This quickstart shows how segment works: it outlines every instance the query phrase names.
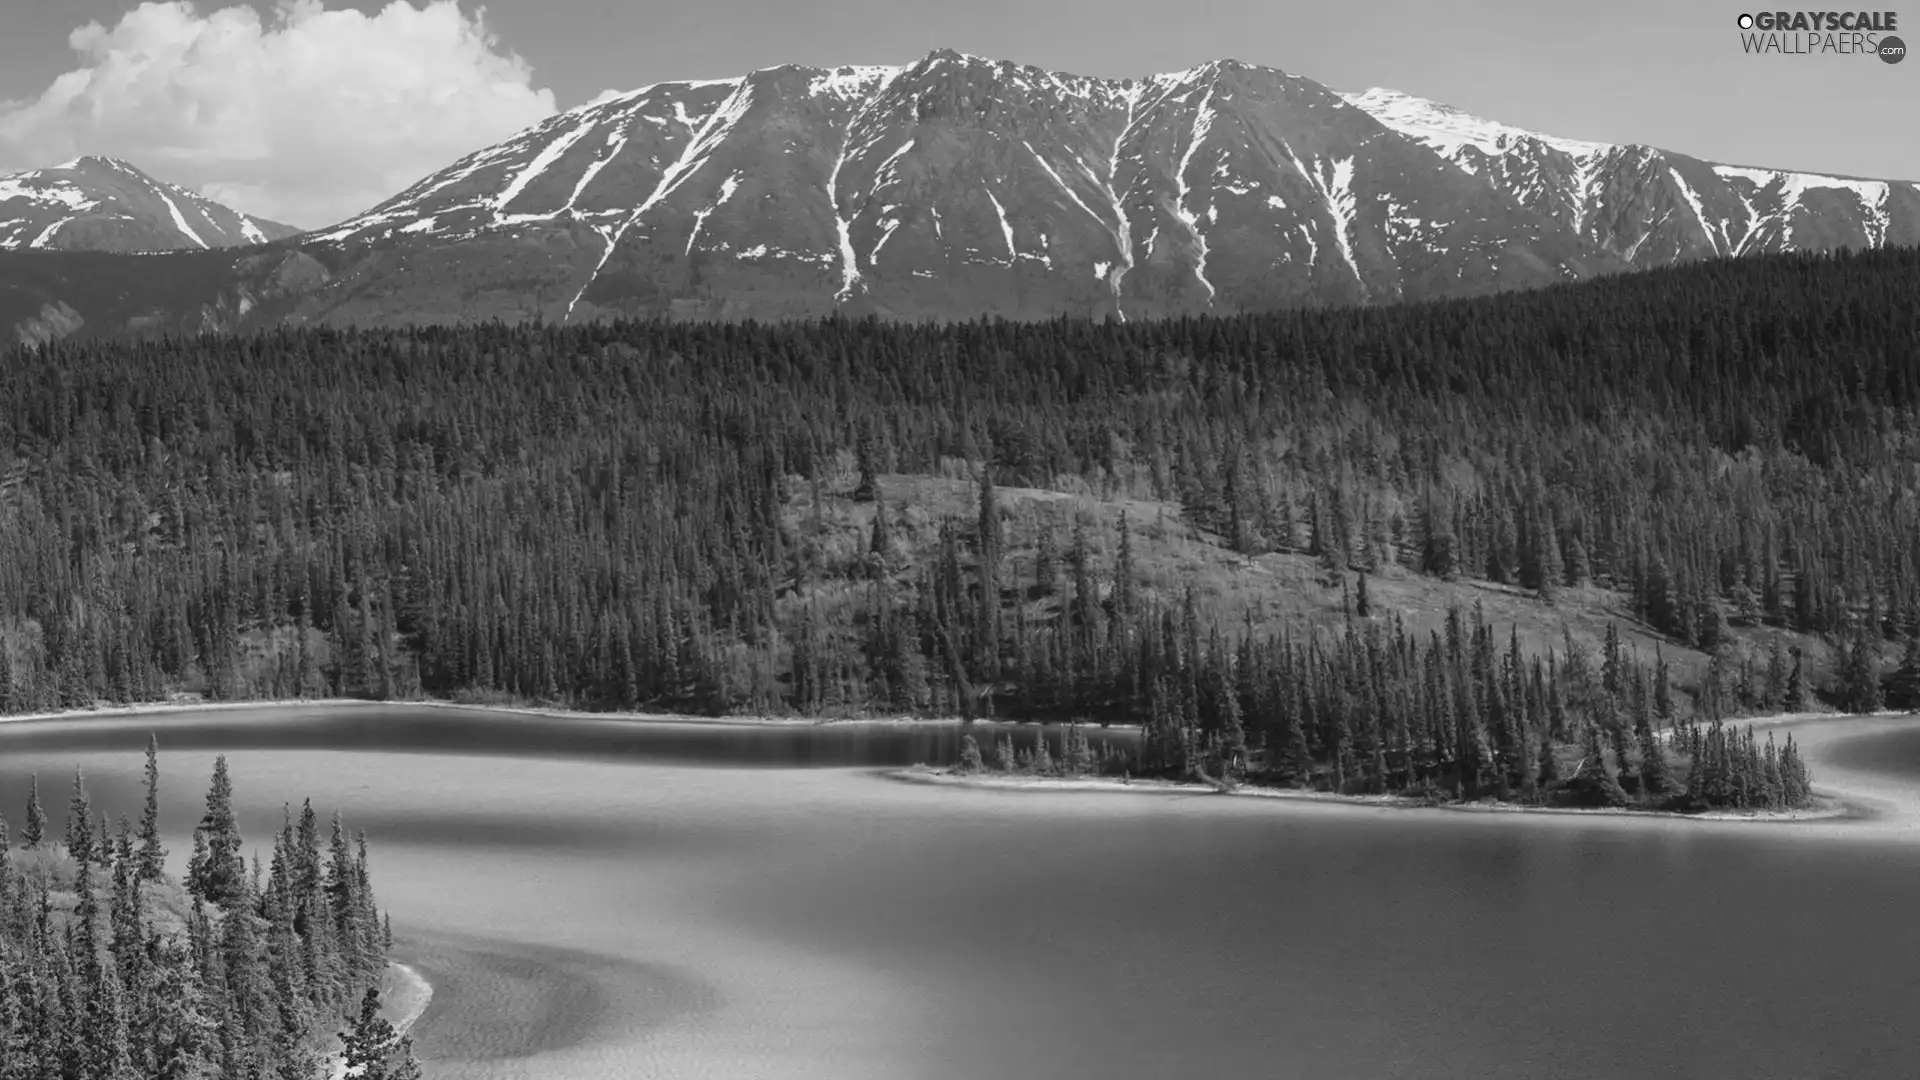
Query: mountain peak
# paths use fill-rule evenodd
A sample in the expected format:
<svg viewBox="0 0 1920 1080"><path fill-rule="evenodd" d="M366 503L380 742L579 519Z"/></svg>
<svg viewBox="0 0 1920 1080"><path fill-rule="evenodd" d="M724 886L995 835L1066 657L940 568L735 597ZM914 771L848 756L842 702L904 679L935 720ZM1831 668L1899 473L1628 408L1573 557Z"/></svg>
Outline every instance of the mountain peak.
<svg viewBox="0 0 1920 1080"><path fill-rule="evenodd" d="M250 245L299 234L298 229L250 217L183 188L156 179L124 159L87 154L70 161L0 179L0 250L19 248L143 252Z"/></svg>

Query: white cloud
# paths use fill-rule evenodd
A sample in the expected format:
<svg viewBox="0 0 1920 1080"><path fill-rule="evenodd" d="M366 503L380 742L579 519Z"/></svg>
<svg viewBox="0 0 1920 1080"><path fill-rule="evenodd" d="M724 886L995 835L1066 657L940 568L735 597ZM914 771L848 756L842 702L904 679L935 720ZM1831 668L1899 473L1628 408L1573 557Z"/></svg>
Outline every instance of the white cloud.
<svg viewBox="0 0 1920 1080"><path fill-rule="evenodd" d="M376 14L324 9L324 0L283 0L266 20L252 6L236 5L202 14L189 1L144 2L109 28L91 22L69 35L80 66L56 79L35 99L0 103L0 172L44 166L86 154L113 156L258 216L306 227L324 226L370 207L471 151L499 140L556 112L552 91L533 88L531 68L517 56L503 50L484 24L484 10L462 13L456 0L396 0Z"/></svg>

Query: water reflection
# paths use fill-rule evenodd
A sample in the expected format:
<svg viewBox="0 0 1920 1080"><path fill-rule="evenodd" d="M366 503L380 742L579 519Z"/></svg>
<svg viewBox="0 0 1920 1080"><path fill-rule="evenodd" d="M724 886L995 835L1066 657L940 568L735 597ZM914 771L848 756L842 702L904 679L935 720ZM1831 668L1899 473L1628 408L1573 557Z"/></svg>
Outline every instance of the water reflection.
<svg viewBox="0 0 1920 1080"><path fill-rule="evenodd" d="M132 716L0 723L0 752L143 750L150 732L158 735L166 748L183 750L312 749L610 759L631 758L717 765L784 768L948 764L957 759L962 738L971 732L986 753L1002 734L1011 735L1017 747L1030 749L1043 729L1055 754L1063 749L1063 729L1056 725L852 722L812 725L665 722L547 716L493 711L385 704L263 710L240 709L195 713L155 713ZM1086 728L1096 754L1109 745L1127 749L1138 744L1137 730Z"/></svg>

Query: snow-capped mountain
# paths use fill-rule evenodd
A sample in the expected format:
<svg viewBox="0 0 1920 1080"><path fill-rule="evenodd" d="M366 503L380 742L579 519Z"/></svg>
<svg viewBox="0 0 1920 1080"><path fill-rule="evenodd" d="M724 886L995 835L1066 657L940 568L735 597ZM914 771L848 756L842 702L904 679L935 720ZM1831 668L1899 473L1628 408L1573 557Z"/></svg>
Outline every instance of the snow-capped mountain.
<svg viewBox="0 0 1920 1080"><path fill-rule="evenodd" d="M375 325L540 318L552 322L620 316L733 319L820 316L837 310L899 318L1149 317L1337 303L1378 303L1479 294L1711 256L1920 243L1920 185L1720 165L1649 146L1572 141L1500 124L1390 90L1345 94L1283 71L1227 61L1132 81L1079 77L941 50L902 67L771 68L728 80L659 83L569 111L455 162L353 219L254 254L186 254L165 298L108 266L0 260L0 309L33 313L37 335L119 327L215 329L288 322ZM106 279L131 283L91 301L85 292Z"/></svg>
<svg viewBox="0 0 1920 1080"><path fill-rule="evenodd" d="M62 165L0 177L0 249L45 249L79 251L150 252L252 245L297 235L300 230L240 213L186 189L157 180L122 160L99 157L84 157Z"/></svg>
<svg viewBox="0 0 1920 1080"><path fill-rule="evenodd" d="M1550 218L1598 248L1640 269L1693 258L1794 250L1856 249L1920 243L1920 184L1718 164L1641 144L1616 145L1556 138L1475 117L1447 106L1385 88L1342 96L1402 135L1423 143L1459 167L1482 178L1520 205Z"/></svg>
<svg viewBox="0 0 1920 1080"><path fill-rule="evenodd" d="M519 313L559 319L609 313L726 317L808 315L844 308L898 317L1073 314L1133 317L1318 303L1412 299L1546 283L1624 267L1314 81L1229 61L1138 81L1108 82L939 51L908 67L776 68L725 81L661 84L557 116L511 140L475 153L360 216L312 235L310 243L405 250L412 281L450 274L455 253L497 252L527 289ZM491 292L486 256L460 259L461 275Z"/></svg>

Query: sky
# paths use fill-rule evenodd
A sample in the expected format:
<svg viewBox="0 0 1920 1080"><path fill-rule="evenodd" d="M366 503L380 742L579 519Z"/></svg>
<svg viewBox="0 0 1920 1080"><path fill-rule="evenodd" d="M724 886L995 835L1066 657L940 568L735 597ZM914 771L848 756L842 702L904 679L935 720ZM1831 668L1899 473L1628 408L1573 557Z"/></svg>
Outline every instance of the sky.
<svg viewBox="0 0 1920 1080"><path fill-rule="evenodd" d="M1909 118L1920 113L1920 60L1888 65L1871 56L1746 54L1736 22L1748 0L1613 0L1605 5L1548 0L958 0L490 0L282 0L133 3L128 0L5 0L0 3L0 174L95 154L113 155L260 217L316 228L365 209L467 153L604 93L675 79L728 77L781 64L907 63L939 47L1091 76L1135 77L1227 58L1282 69L1346 91L1384 85L1506 123L1580 140L1645 143L1727 163L1920 181L1920 144ZM1920 45L1920 6L1895 31Z"/></svg>

